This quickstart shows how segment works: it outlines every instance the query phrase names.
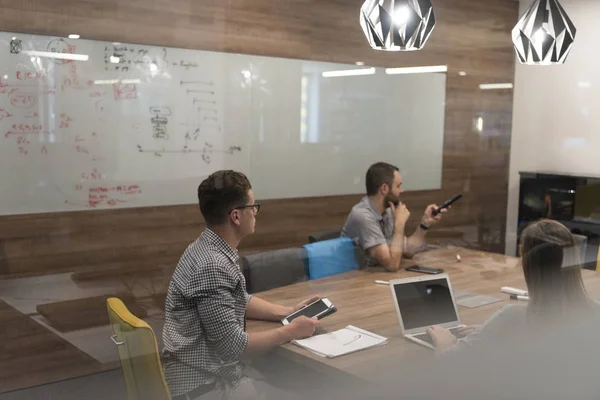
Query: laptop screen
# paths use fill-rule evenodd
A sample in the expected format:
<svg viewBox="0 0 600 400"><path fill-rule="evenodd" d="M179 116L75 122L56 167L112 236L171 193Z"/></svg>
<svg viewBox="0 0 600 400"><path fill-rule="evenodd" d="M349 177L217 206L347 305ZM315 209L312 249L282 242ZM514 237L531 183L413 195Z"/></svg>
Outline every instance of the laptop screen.
<svg viewBox="0 0 600 400"><path fill-rule="evenodd" d="M447 279L441 277L441 279L418 281L394 285L394 289L405 330L407 330L452 322L458 320L449 287Z"/></svg>

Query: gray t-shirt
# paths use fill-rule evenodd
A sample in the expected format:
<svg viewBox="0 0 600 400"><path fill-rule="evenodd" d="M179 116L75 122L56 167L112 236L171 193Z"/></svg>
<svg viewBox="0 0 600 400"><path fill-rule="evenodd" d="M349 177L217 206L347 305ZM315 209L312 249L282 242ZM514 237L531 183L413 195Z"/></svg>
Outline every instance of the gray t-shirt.
<svg viewBox="0 0 600 400"><path fill-rule="evenodd" d="M348 216L341 233L341 237L348 237L353 239L361 248L365 253L366 266L371 266L378 265L377 260L373 257L369 256L367 250L378 245L391 243L394 231L394 220L389 208L381 215L368 196L365 196L359 203L354 206Z"/></svg>

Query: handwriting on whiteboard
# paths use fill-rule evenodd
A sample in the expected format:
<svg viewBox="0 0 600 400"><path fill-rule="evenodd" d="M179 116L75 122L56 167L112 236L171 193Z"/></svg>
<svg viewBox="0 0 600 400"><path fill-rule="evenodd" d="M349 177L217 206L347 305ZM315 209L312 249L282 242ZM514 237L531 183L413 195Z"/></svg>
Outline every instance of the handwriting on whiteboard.
<svg viewBox="0 0 600 400"><path fill-rule="evenodd" d="M80 179L81 177L81 181L101 181L106 180L107 176L106 174L99 172L95 167L91 172L87 173L82 173Z"/></svg>
<svg viewBox="0 0 600 400"><path fill-rule="evenodd" d="M10 97L10 101L13 106L21 108L28 108L37 105L38 101L38 100L35 96L31 95L23 94L14 94L14 95Z"/></svg>
<svg viewBox="0 0 600 400"><path fill-rule="evenodd" d="M135 152L135 146L140 139L138 152L170 158L167 154L179 154L186 158L186 165L205 170L204 163L214 165L230 158L238 163L242 147L236 145L241 142L224 140L215 130L220 131L223 117L223 101L228 100L230 93L219 86L224 78L219 70L214 74L210 57L196 57L188 52L163 48L70 40L58 38L38 38L19 40L10 43L15 53L8 54L11 35L3 37L5 58L12 60L0 75L0 122L0 141L8 157L13 157L15 165L33 171L60 173L55 185L64 191L59 198L80 208L120 207L121 203L146 204L148 199L141 200L142 190L155 186L142 187L134 180L139 176L136 168L121 175L119 168L127 168L128 164L119 165L120 157L133 157L143 162L149 160L160 166L160 160ZM39 57L34 54L23 54L20 50L48 51L61 54L89 54L91 62L77 62L60 58ZM31 180L21 182L24 186L38 183L32 173ZM99 137L93 130L103 133Z"/></svg>
<svg viewBox="0 0 600 400"><path fill-rule="evenodd" d="M65 113L61 113L60 116L60 124L59 128L61 129L68 128L70 123L74 121L73 120L70 116Z"/></svg>
<svg viewBox="0 0 600 400"><path fill-rule="evenodd" d="M95 208L100 205L115 206L120 203L127 203L131 197L142 193L142 191L139 185L122 185L120 186L98 186L89 188L88 195L88 204L90 208Z"/></svg>
<svg viewBox="0 0 600 400"><path fill-rule="evenodd" d="M16 79L20 81L35 80L45 80L47 79L47 75L45 71L31 71L23 69L24 70L20 70L16 71Z"/></svg>
<svg viewBox="0 0 600 400"><path fill-rule="evenodd" d="M189 61L181 60L177 61L179 62L172 62L172 66L184 68L184 69L188 70L191 68L197 68L199 67L198 63Z"/></svg>
<svg viewBox="0 0 600 400"><path fill-rule="evenodd" d="M157 60L149 55L149 50L136 45L117 45L113 44L112 46L105 46L105 54L104 58L105 70L110 71L118 71L125 72L129 71L131 67L138 65L146 65L157 64Z"/></svg>
<svg viewBox="0 0 600 400"><path fill-rule="evenodd" d="M123 100L132 100L137 99L137 88L135 84L130 84L114 83L113 86L114 98L116 101Z"/></svg>
<svg viewBox="0 0 600 400"><path fill-rule="evenodd" d="M8 138L9 136L20 135L50 135L54 133L54 131L49 130L45 130L40 126L42 125L36 126L32 126L36 129L27 130L23 129L24 130L18 129L17 125L13 125L14 130L10 130L5 133L5 137ZM27 125L23 125L24 127L29 126Z"/></svg>
<svg viewBox="0 0 600 400"><path fill-rule="evenodd" d="M0 121L2 121L4 119L10 118L14 116L0 107Z"/></svg>
<svg viewBox="0 0 600 400"><path fill-rule="evenodd" d="M31 124L33 125L25 124L13 124L12 127L13 130L21 132L38 132L43 130L43 125L39 124Z"/></svg>
<svg viewBox="0 0 600 400"><path fill-rule="evenodd" d="M76 45L71 45L61 38L51 40L47 46L47 51L54 53L60 53L64 54L68 53L73 54L76 50ZM51 61L57 64L68 64L74 62L71 60L64 59L58 58L50 58Z"/></svg>

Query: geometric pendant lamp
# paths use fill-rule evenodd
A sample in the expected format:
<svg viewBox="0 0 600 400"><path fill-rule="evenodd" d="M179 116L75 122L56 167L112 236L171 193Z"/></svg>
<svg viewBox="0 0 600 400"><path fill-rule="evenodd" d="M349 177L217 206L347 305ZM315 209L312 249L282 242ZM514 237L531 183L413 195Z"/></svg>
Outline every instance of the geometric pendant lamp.
<svg viewBox="0 0 600 400"><path fill-rule="evenodd" d="M576 36L576 29L564 10L557 0L536 0L523 15L512 31L512 38L515 50L521 63L531 65L541 65L564 64Z"/></svg>
<svg viewBox="0 0 600 400"><path fill-rule="evenodd" d="M366 0L360 9L360 23L364 33L370 45L374 49L392 51L405 51L420 50L425 44L435 26L435 17L431 0Z"/></svg>

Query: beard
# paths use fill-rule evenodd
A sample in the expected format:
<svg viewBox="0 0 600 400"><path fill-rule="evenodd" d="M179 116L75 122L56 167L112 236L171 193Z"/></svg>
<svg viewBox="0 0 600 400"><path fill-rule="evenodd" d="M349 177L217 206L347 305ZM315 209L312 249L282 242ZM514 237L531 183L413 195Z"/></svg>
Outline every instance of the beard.
<svg viewBox="0 0 600 400"><path fill-rule="evenodd" d="M400 200L399 196L396 196L390 192L387 196L386 194L385 203L385 207L388 208L389 208L389 204L390 202L394 204L394 206L398 206L400 202Z"/></svg>

